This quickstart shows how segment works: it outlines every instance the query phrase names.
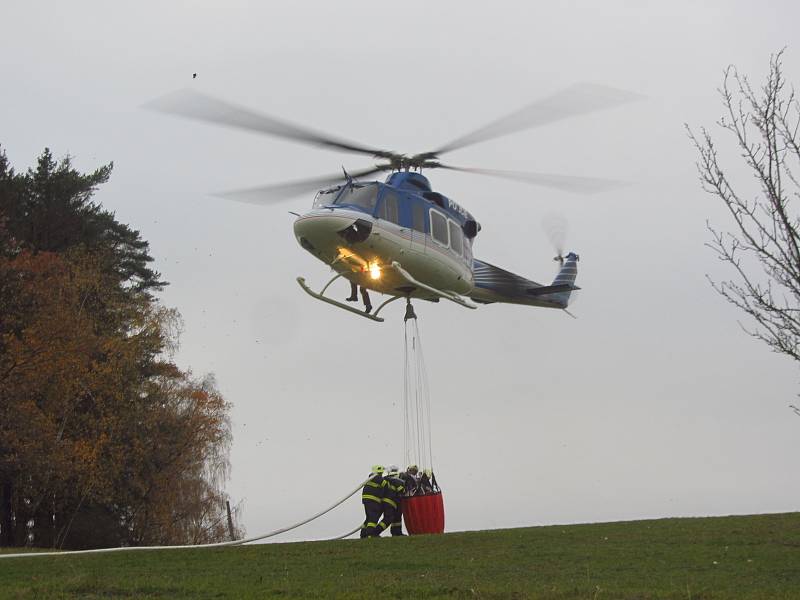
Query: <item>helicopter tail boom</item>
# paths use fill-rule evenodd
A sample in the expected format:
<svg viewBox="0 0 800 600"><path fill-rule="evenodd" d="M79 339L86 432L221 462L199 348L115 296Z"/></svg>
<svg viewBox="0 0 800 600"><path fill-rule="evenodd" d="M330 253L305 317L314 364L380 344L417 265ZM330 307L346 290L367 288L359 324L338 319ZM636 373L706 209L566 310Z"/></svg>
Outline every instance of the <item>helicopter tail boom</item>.
<svg viewBox="0 0 800 600"><path fill-rule="evenodd" d="M475 286L470 296L475 301L483 304L498 303L510 303L563 309L567 307L571 293L579 288L573 284L577 276L577 263L579 259L576 253L569 253L563 260L562 265L552 285L543 285L475 258L473 267Z"/></svg>

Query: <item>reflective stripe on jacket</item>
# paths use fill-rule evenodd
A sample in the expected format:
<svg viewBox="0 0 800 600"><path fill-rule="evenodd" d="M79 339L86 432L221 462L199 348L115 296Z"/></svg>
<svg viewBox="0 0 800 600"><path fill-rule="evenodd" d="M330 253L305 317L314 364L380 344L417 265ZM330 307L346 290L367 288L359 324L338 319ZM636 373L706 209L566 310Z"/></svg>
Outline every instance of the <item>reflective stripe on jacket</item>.
<svg viewBox="0 0 800 600"><path fill-rule="evenodd" d="M386 487L385 493L383 498L383 502L395 508L397 508L402 497L403 497L405 488L405 482L397 476L393 475L388 477L384 480Z"/></svg>
<svg viewBox="0 0 800 600"><path fill-rule="evenodd" d="M362 501L367 500L374 501L380 503L382 502L385 495L385 491L387 486L387 481L380 475L373 475L366 483L362 490Z"/></svg>

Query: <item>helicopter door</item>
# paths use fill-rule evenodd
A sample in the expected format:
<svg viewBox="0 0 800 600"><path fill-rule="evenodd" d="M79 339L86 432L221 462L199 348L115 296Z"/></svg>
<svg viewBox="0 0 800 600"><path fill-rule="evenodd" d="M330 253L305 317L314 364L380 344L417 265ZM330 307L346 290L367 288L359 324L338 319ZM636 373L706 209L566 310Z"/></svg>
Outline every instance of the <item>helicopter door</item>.
<svg viewBox="0 0 800 600"><path fill-rule="evenodd" d="M426 209L424 201L414 199L408 203L411 214L411 248L420 253L426 253L427 238L426 233L427 229L426 224Z"/></svg>
<svg viewBox="0 0 800 600"><path fill-rule="evenodd" d="M411 243L411 230L408 226L409 219L405 213L407 208L401 200L400 196L396 193L392 191L385 191L382 196L377 214L380 228L387 232L384 238L399 250L408 248Z"/></svg>

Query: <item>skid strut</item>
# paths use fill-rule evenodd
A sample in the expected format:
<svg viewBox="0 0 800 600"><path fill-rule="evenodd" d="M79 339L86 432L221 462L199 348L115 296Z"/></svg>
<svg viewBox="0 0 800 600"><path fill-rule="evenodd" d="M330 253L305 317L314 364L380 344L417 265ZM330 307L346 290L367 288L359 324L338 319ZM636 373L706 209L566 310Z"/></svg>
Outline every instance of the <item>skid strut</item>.
<svg viewBox="0 0 800 600"><path fill-rule="evenodd" d="M378 322L383 322L384 318L377 316L386 305L404 296L394 296L381 303L376 310L372 314L368 314L362 310L354 308L324 295L329 286L337 279L343 275L337 274L323 287L322 291L318 293L313 291L306 283L305 278L301 277L297 277L297 281L303 290L311 296L317 299L362 317Z"/></svg>
<svg viewBox="0 0 800 600"><path fill-rule="evenodd" d="M399 275L409 283L418 288L424 289L438 297L444 298L469 309L476 309L477 306L469 302L457 294L451 292L443 291L418 281L396 261L391 265Z"/></svg>

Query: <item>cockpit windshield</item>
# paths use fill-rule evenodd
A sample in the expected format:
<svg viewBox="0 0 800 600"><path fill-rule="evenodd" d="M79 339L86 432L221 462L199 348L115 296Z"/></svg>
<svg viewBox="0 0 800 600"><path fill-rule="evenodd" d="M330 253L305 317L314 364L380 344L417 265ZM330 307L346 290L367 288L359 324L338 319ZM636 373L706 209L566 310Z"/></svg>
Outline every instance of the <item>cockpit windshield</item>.
<svg viewBox="0 0 800 600"><path fill-rule="evenodd" d="M366 212L372 214L375 209L379 187L375 184L369 184L365 185L350 185L346 187L335 201L335 205L348 205L357 207Z"/></svg>
<svg viewBox="0 0 800 600"><path fill-rule="evenodd" d="M313 203L313 208L318 208L330 205L334 203L341 189L341 186L324 190L317 193Z"/></svg>

